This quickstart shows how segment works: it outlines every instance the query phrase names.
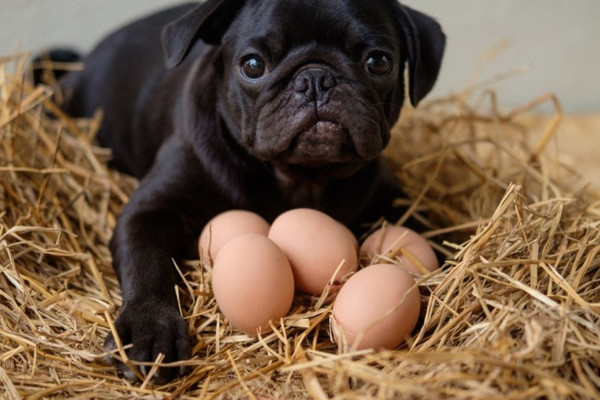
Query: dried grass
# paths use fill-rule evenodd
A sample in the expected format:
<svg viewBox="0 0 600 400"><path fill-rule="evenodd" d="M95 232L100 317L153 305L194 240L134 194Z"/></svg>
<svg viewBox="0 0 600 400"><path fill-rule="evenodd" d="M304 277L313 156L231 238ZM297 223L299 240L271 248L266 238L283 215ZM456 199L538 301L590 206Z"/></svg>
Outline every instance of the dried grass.
<svg viewBox="0 0 600 400"><path fill-rule="evenodd" d="M93 138L101 118L74 121L65 117L50 103L48 89L32 88L23 80L24 57L0 59L0 311L0 393L6 399L81 398L324 398L581 399L600 398L600 194L578 185L578 177L545 150L562 116L559 104L551 95L506 115L499 112L493 92L466 92L452 98L433 101L416 110L406 110L388 152L398 166L397 173L413 199L411 212L431 228L426 234L437 248L452 256L443 269L422 278L419 283L425 307L420 324L407 344L395 351L344 352L329 340L330 297L298 296L292 314L274 325L273 333L254 339L233 330L217 309L210 288L211 267L194 260L180 267L186 283L178 295L193 338L194 356L190 363L192 374L159 388L146 381L136 385L117 377L104 360L102 344L120 304L120 293L106 245L118 214L137 182L106 168L107 151L94 145ZM542 101L554 102L558 111L537 144L531 145L530 131L519 119ZM48 118L46 112L58 115L57 119Z"/></svg>

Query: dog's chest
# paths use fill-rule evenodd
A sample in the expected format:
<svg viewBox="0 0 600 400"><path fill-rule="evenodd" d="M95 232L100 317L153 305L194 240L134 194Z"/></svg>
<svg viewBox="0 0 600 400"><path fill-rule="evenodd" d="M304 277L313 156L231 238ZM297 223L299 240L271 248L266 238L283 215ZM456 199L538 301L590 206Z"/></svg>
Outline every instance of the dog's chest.
<svg viewBox="0 0 600 400"><path fill-rule="evenodd" d="M279 187L282 199L292 208L307 207L317 209L322 209L322 203L324 191L324 185L308 181L304 181L292 180L284 178L279 178Z"/></svg>

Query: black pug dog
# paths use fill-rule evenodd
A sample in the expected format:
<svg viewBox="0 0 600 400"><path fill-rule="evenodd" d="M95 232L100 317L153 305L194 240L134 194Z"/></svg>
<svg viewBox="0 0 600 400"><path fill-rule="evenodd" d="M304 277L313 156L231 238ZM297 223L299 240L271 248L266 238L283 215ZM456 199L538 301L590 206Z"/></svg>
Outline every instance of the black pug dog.
<svg viewBox="0 0 600 400"><path fill-rule="evenodd" d="M431 90L439 71L446 40L436 20L391 0L209 0L203 3L182 5L139 20L113 33L85 58L85 70L64 75L61 84L65 97L64 110L73 116L89 116L100 107L105 115L98 136L100 143L113 149L115 167L143 179L119 218L111 244L114 266L122 288L124 306L114 325L132 360L151 362L162 352L167 363L190 358L191 354L187 326L179 312L175 289L179 277L173 262L189 255L205 223L218 213L232 208L252 210L270 220L289 208L310 207L324 211L357 232L365 222L397 218L391 202L403 193L380 155L390 138L390 129L397 120L405 97L404 66L408 65L408 94L414 106ZM165 381L184 371L178 368L160 368L154 381ZM114 364L132 380L139 374L115 359ZM108 351L116 348L112 335L105 344Z"/></svg>

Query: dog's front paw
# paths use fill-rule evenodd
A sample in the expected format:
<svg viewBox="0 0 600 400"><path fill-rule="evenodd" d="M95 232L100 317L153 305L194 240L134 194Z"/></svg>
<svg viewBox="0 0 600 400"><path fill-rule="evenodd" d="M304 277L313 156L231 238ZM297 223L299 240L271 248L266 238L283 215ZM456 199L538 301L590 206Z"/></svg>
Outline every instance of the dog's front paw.
<svg viewBox="0 0 600 400"><path fill-rule="evenodd" d="M151 371L151 365L142 365L134 366L135 362L153 363L161 354L165 355L161 363L167 363L189 359L191 355L191 348L186 324L176 308L154 304L149 302L143 303L138 302L126 305L116 320L115 325L121 344L125 347L128 360L133 361L128 367L117 351L116 341L112 334L107 337L104 347L106 351L110 353L110 362L126 377L131 380L136 381L145 376ZM161 367L156 370L152 377L152 381L157 384L165 383L186 372L185 367ZM137 369L133 371L130 366Z"/></svg>

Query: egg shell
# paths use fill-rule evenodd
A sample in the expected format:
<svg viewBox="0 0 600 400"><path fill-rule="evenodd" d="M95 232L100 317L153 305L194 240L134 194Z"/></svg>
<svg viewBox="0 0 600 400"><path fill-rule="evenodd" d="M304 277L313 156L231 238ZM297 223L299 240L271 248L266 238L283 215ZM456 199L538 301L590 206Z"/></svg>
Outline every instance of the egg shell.
<svg viewBox="0 0 600 400"><path fill-rule="evenodd" d="M377 230L367 237L360 248L360 260L363 265L367 265L371 263L375 256L384 255L390 252L394 255L401 265L411 270L418 275L426 274L439 268L439 263L435 253L427 241L420 235L416 232L408 228L397 226L387 226ZM406 251L406 256L402 253ZM426 270L420 268L424 266Z"/></svg>
<svg viewBox="0 0 600 400"><path fill-rule="evenodd" d="M334 280L338 280L356 269L358 263L357 250L352 233L343 225L326 214L316 210L303 208L288 211L280 215L273 221L268 235L284 252L288 258L292 267L296 288L310 294L321 294L340 264L344 261Z"/></svg>
<svg viewBox="0 0 600 400"><path fill-rule="evenodd" d="M244 210L231 210L219 214L211 219L205 226L200 234L199 245L199 253L203 260L214 260L220 250L227 241L241 234L252 233L267 235L270 227L268 222L258 214Z"/></svg>
<svg viewBox="0 0 600 400"><path fill-rule="evenodd" d="M419 317L420 309L420 296L414 280L409 273L396 265L388 264L377 264L362 269L352 276L341 288L336 298L333 308L331 321L333 334L337 343L345 343L355 349L373 348L378 349L393 349L402 343L415 327Z"/></svg>
<svg viewBox="0 0 600 400"><path fill-rule="evenodd" d="M294 284L292 270L286 257L276 244L262 234L244 234L231 239L222 247L215 260L212 273L212 288L218 307L234 327L249 335L255 335L259 328L263 333L270 331L269 320L276 321L287 314L291 306L294 295Z"/></svg>

